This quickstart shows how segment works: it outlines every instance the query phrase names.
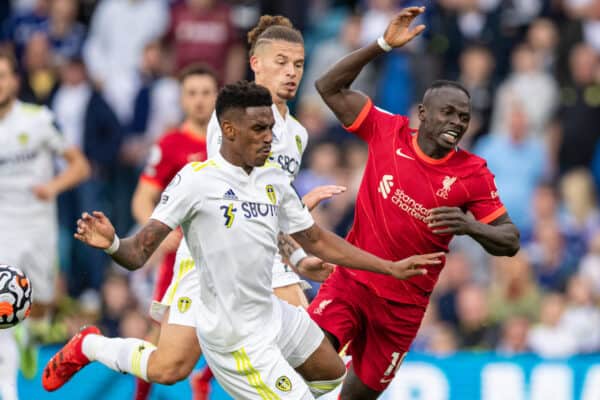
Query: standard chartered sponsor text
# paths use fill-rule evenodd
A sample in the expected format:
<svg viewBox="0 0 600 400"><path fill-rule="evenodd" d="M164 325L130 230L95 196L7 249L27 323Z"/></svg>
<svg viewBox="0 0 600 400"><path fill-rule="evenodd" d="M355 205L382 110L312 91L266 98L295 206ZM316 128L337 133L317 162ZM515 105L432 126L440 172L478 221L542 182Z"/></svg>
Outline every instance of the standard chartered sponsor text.
<svg viewBox="0 0 600 400"><path fill-rule="evenodd" d="M430 214L430 210L428 209L420 203L416 202L414 199L404 192L404 190L399 188L395 190L395 191L391 199L391 201L401 209L407 213L411 216L417 219L422 221Z"/></svg>

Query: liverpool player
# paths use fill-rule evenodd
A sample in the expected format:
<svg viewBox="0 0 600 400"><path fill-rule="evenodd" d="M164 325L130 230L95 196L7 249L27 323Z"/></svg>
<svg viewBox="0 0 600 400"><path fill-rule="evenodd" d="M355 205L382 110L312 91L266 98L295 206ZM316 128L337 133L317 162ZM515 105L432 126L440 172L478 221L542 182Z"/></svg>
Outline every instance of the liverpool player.
<svg viewBox="0 0 600 400"><path fill-rule="evenodd" d="M323 99L348 131L353 133L369 144L369 157L357 198L354 224L347 238L350 243L386 259L400 259L409 255L448 250L448 244L454 235L469 235L478 242L492 255L511 256L519 250L519 234L501 202L493 178L484 160L459 148L458 143L467 129L470 118L470 96L464 88L455 82L438 81L427 90L417 111L421 129L415 133L410 131L408 118L380 110L364 95L350 89L351 84L365 65L386 52L404 45L424 30L425 26L409 27L414 19L424 11L424 7L411 7L403 10L391 21L384 34L375 42L344 57L316 82L316 86ZM324 284L309 309L310 314L339 349L348 343L353 360L342 389L341 399L375 399L387 386L394 376L416 334L441 269L442 265L429 267L427 274L400 281L375 273L337 268Z"/></svg>

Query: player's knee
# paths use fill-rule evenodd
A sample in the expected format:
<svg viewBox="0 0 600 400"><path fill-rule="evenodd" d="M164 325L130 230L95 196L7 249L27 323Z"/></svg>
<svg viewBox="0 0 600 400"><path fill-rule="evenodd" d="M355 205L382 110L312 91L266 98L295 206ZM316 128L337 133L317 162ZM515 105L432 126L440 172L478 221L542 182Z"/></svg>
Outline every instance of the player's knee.
<svg viewBox="0 0 600 400"><path fill-rule="evenodd" d="M193 369L194 364L184 357L172 357L157 365L154 369L156 372L152 380L156 383L167 385L172 385L188 377Z"/></svg>
<svg viewBox="0 0 600 400"><path fill-rule="evenodd" d="M308 385L311 392L315 397L319 397L328 393L336 389L343 381L346 375L345 370L344 370L341 376L335 379L327 380L313 381L307 382L307 386Z"/></svg>

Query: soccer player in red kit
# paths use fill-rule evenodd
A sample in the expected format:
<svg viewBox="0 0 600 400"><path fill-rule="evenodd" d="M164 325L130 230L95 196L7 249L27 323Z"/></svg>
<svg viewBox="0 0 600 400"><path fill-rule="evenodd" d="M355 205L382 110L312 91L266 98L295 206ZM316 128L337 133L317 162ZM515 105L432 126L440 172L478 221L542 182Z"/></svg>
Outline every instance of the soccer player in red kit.
<svg viewBox="0 0 600 400"><path fill-rule="evenodd" d="M511 256L519 250L519 233L500 200L493 176L483 159L459 148L458 143L467 129L470 118L470 95L459 83L438 80L426 92L418 110L419 132L410 131L408 118L386 112L374 106L368 97L350 89L350 85L366 64L385 52L402 46L423 31L424 26L410 27L413 20L424 11L424 7L411 7L403 10L391 21L382 38L344 57L316 82L316 86L323 99L345 127L369 145L369 156L357 198L353 227L346 238L350 243L386 259L400 259L413 254L448 251L448 245L454 235L469 235L478 242L492 255ZM400 281L375 273L337 268L324 284L309 308L310 314L339 349L347 344L353 359L339 399L376 399L393 378L418 330L432 291L443 265L427 267L427 274Z"/></svg>
<svg viewBox="0 0 600 400"><path fill-rule="evenodd" d="M181 104L186 118L181 126L163 135L152 148L147 165L139 180L132 202L133 215L140 225L144 225L148 220L160 198L162 192L180 169L188 163L194 161L203 161L207 159L206 136L207 126L213 111L218 91L218 83L216 75L212 70L200 65L191 65L180 73L181 95ZM163 260L158 270L152 302L161 302L173 276L176 251L182 236L182 232L178 229L173 231L161 246ZM136 385L135 400L145 400L148 396L151 384L138 378ZM157 344L160 330L158 325L153 326L147 338L153 344Z"/></svg>

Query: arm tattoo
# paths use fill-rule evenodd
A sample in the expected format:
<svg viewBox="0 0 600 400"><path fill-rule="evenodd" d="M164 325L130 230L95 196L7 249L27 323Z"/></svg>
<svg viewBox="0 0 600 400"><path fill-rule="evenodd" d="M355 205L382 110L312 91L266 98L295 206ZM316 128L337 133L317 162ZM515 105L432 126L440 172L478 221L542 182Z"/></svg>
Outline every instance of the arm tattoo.
<svg viewBox="0 0 600 400"><path fill-rule="evenodd" d="M127 269L134 270L141 268L168 234L172 231L167 225L155 220L150 220L137 234L129 238L123 239L119 249L112 257L115 261Z"/></svg>
<svg viewBox="0 0 600 400"><path fill-rule="evenodd" d="M284 260L289 260L290 255L296 250L302 246L295 242L292 237L281 232L278 235L278 245L279 251L281 255Z"/></svg>
<svg viewBox="0 0 600 400"><path fill-rule="evenodd" d="M315 224L309 228L303 231L296 233L298 241L303 242L315 243L319 241L321 238L321 231L319 227Z"/></svg>

